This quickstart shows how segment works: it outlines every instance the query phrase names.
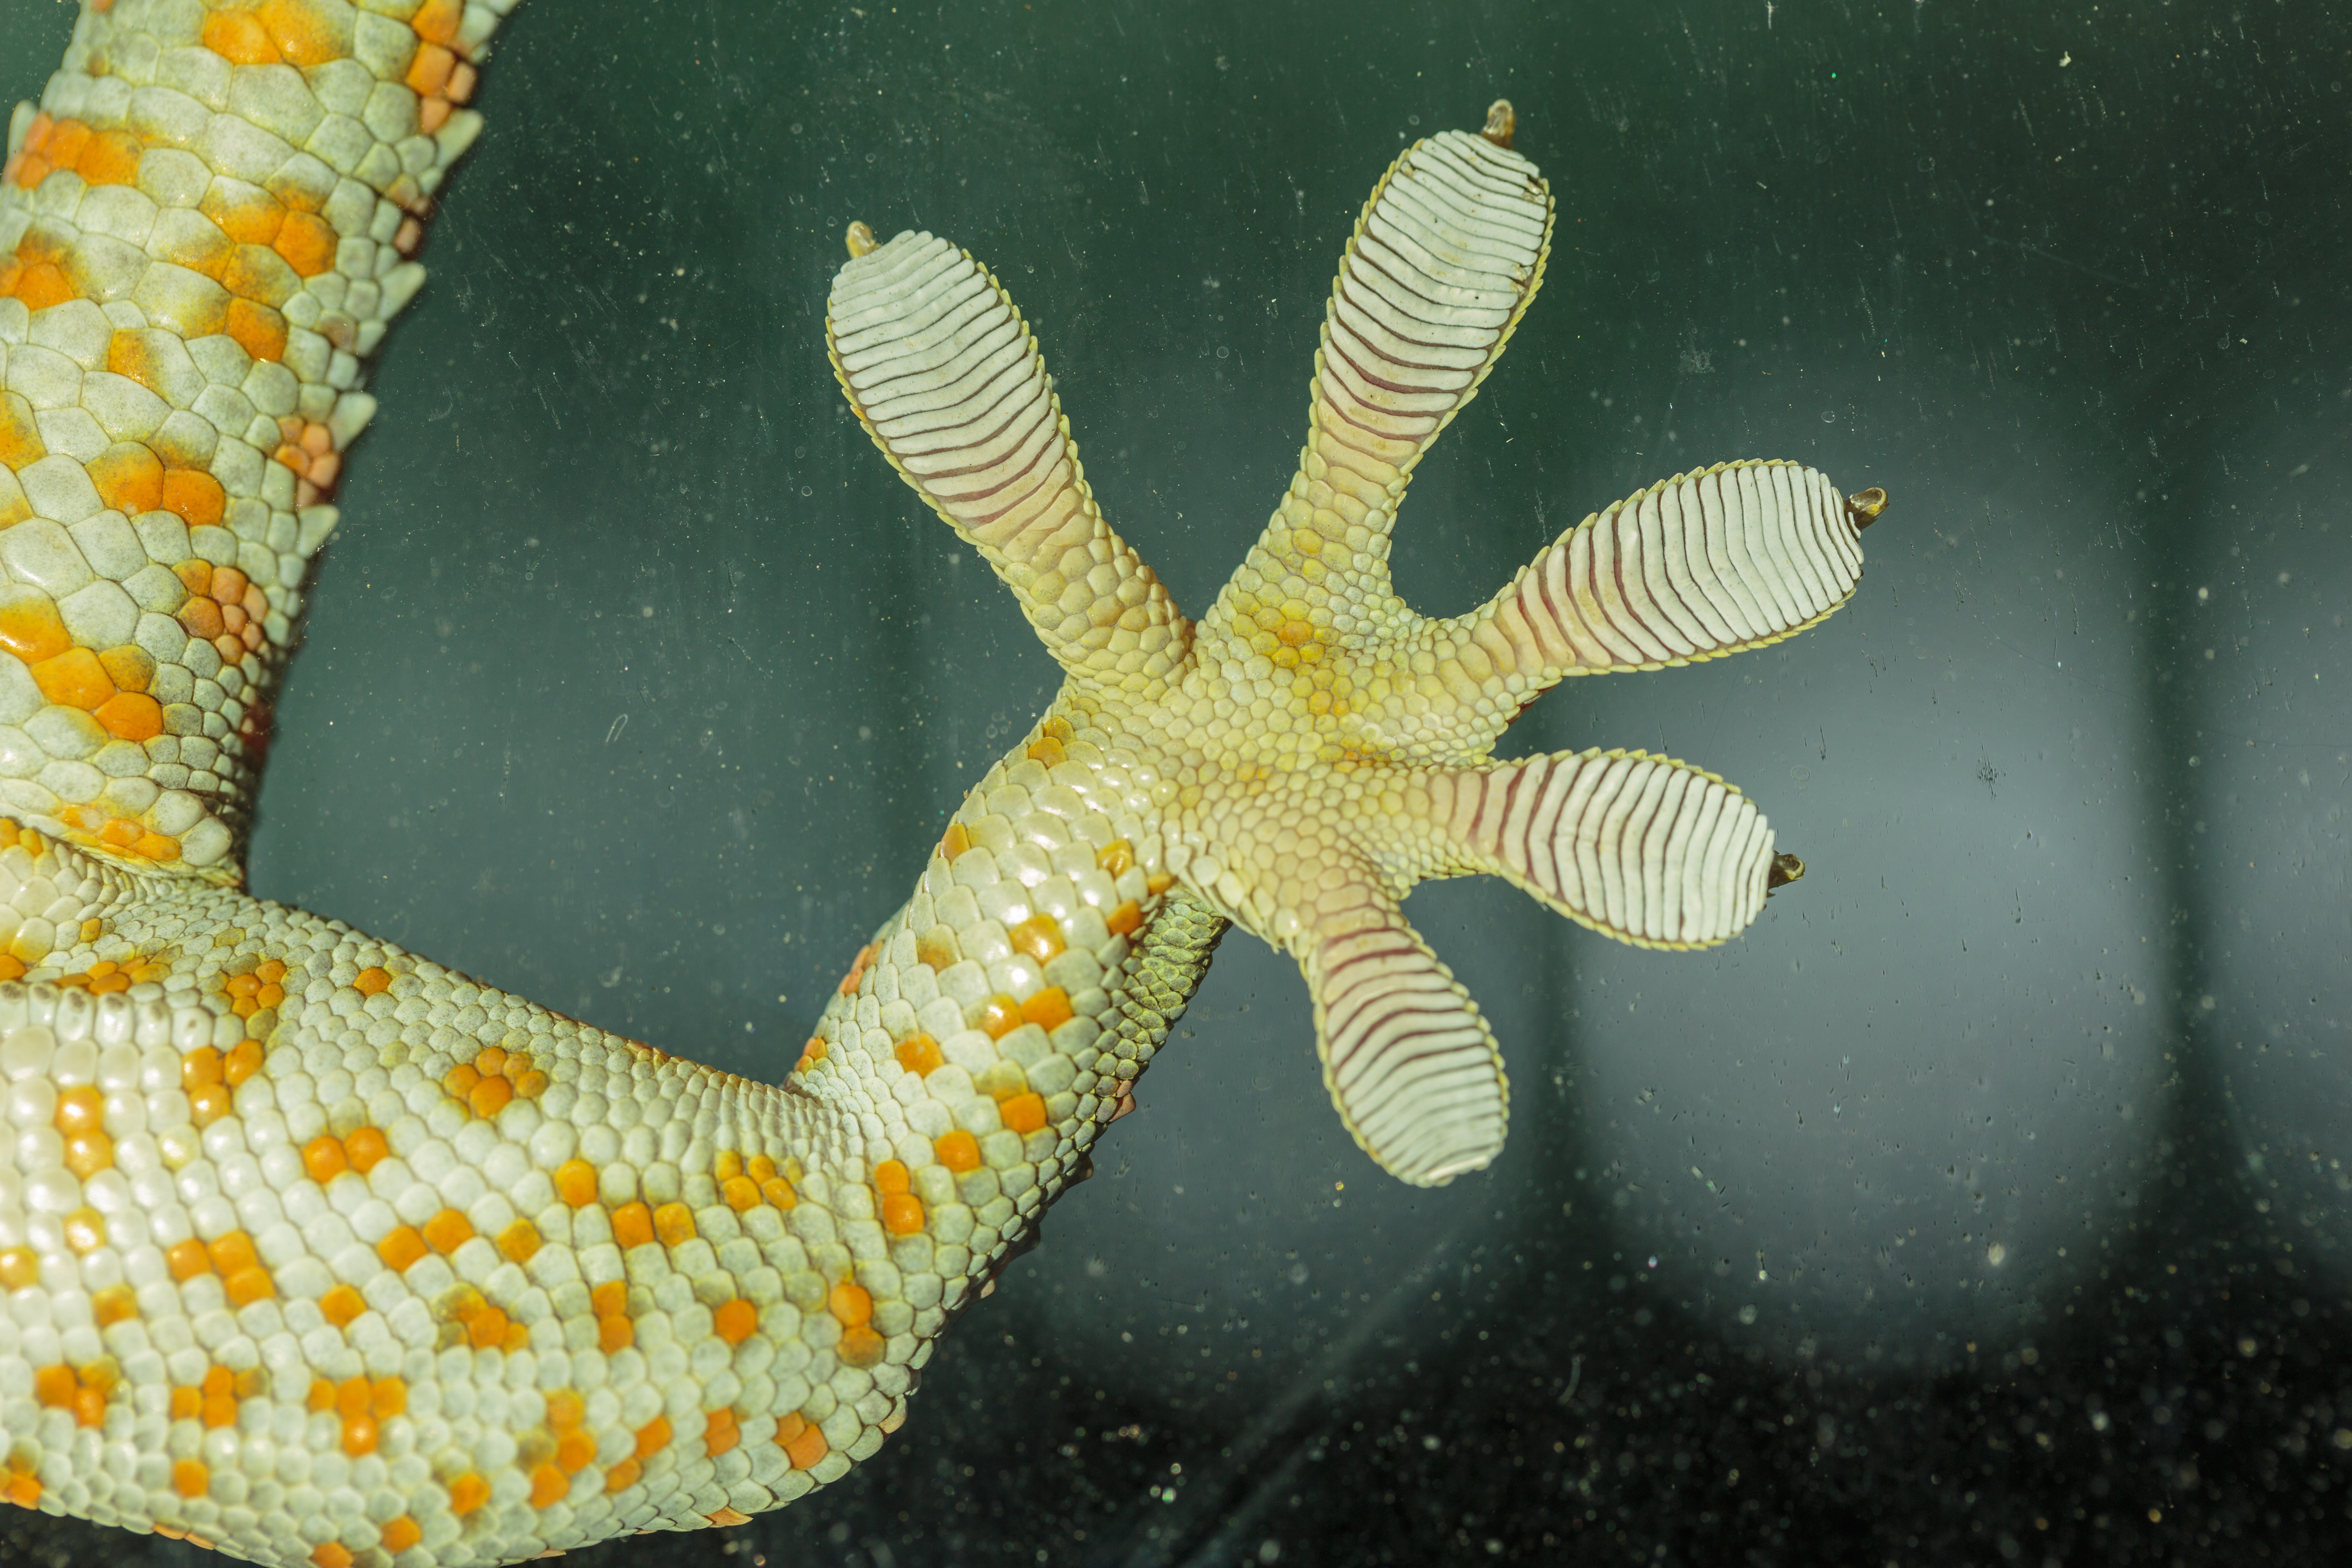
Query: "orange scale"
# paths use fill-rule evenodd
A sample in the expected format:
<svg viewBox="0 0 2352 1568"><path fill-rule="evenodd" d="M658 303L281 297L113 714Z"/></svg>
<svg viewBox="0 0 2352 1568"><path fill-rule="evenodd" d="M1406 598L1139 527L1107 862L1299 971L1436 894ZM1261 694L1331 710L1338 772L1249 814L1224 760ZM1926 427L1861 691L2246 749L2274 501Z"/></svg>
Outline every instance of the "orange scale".
<svg viewBox="0 0 2352 1568"><path fill-rule="evenodd" d="M91 138L91 129L85 123L76 119L66 119L54 122L48 141L42 152L58 167L69 168L75 165Z"/></svg>
<svg viewBox="0 0 2352 1568"><path fill-rule="evenodd" d="M220 607L212 598L200 594L192 597L181 606L177 617L181 625L190 635L208 641L222 636L226 628Z"/></svg>
<svg viewBox="0 0 2352 1568"><path fill-rule="evenodd" d="M258 1071L263 1060L261 1045L257 1039L247 1038L228 1051L224 1062L224 1075L226 1082L232 1087L240 1085Z"/></svg>
<svg viewBox="0 0 2352 1568"><path fill-rule="evenodd" d="M732 1209L739 1213L746 1212L759 1205L761 1198L758 1184L744 1176L737 1175L726 1179L719 1186L721 1198Z"/></svg>
<svg viewBox="0 0 2352 1568"><path fill-rule="evenodd" d="M404 79L405 84L421 98L444 97L457 61L451 50L438 43L425 43L419 47L413 58Z"/></svg>
<svg viewBox="0 0 2352 1568"><path fill-rule="evenodd" d="M86 466L86 470L106 505L131 515L160 509L163 491L163 468L159 458L144 445L123 441L109 447Z"/></svg>
<svg viewBox="0 0 2352 1568"><path fill-rule="evenodd" d="M220 613L224 632L231 634L242 633L247 624L248 618L242 604L223 604Z"/></svg>
<svg viewBox="0 0 2352 1568"><path fill-rule="evenodd" d="M879 1333L867 1325L859 1325L845 1330L836 1346L836 1354L845 1364L859 1368L870 1367L880 1362L887 1347Z"/></svg>
<svg viewBox="0 0 2352 1568"><path fill-rule="evenodd" d="M53 703L93 710L115 694L115 689L94 654L84 648L76 647L31 667L31 674L45 696Z"/></svg>
<svg viewBox="0 0 2352 1568"><path fill-rule="evenodd" d="M452 111L452 105L449 98L437 96L423 99L419 105L419 129L425 134L432 134L446 122ZM457 73L454 69L451 74L453 90Z"/></svg>
<svg viewBox="0 0 2352 1568"><path fill-rule="evenodd" d="M791 1413L779 1420L776 1436L794 1469L807 1470L822 1461L829 1451L829 1446L819 1428L808 1423L798 1413Z"/></svg>
<svg viewBox="0 0 2352 1568"><path fill-rule="evenodd" d="M341 461L341 454L331 453L311 458L308 479L321 489L330 489L338 481Z"/></svg>
<svg viewBox="0 0 2352 1568"><path fill-rule="evenodd" d="M112 1166L112 1141L103 1132L79 1134L66 1141L63 1158L66 1168L79 1178L86 1180Z"/></svg>
<svg viewBox="0 0 2352 1568"><path fill-rule="evenodd" d="M297 213L289 215L271 247L302 278L315 277L329 270L334 264L339 238L333 228L321 218L310 213Z"/></svg>
<svg viewBox="0 0 2352 1568"><path fill-rule="evenodd" d="M191 1118L198 1128L207 1127L228 1114L233 1107L231 1092L225 1085L211 1085L191 1091L189 1095Z"/></svg>
<svg viewBox="0 0 2352 1568"><path fill-rule="evenodd" d="M423 1238L414 1227L405 1225L394 1227L377 1245L377 1251L386 1265L397 1272L404 1272L426 1255L429 1249Z"/></svg>
<svg viewBox="0 0 2352 1568"><path fill-rule="evenodd" d="M730 1345L740 1345L757 1329L757 1310L749 1301L738 1299L720 1305L713 1313L713 1328Z"/></svg>
<svg viewBox="0 0 2352 1568"><path fill-rule="evenodd" d="M919 1033L898 1043L893 1052L902 1068L923 1078L946 1064L943 1053L935 1039L927 1033Z"/></svg>
<svg viewBox="0 0 2352 1568"><path fill-rule="evenodd" d="M143 692L120 691L93 710L93 716L106 731L121 740L142 742L154 739L164 731L162 705ZM128 847L142 835L125 824L129 839L121 847Z"/></svg>
<svg viewBox="0 0 2352 1568"><path fill-rule="evenodd" d="M421 38L430 43L446 45L454 43L463 15L461 0L425 0L410 20L410 25Z"/></svg>
<svg viewBox="0 0 2352 1568"><path fill-rule="evenodd" d="M113 130L94 134L75 162L76 172L90 185L132 184L136 182L142 148L137 138L126 131Z"/></svg>
<svg viewBox="0 0 2352 1568"><path fill-rule="evenodd" d="M347 6L325 5L320 0L266 0L255 14L282 58L296 68L308 68L344 57L350 52L336 25L333 11L349 11Z"/></svg>
<svg viewBox="0 0 2352 1568"><path fill-rule="evenodd" d="M322 1134L303 1146L301 1155L306 1172L312 1180L323 1186L348 1169L349 1163L341 1142L330 1134Z"/></svg>
<svg viewBox="0 0 2352 1568"><path fill-rule="evenodd" d="M23 189L29 190L37 188L51 171L53 167L46 158L37 153L27 152L20 154L8 167L8 178Z"/></svg>
<svg viewBox="0 0 2352 1568"><path fill-rule="evenodd" d="M144 692L152 686L156 666L154 657L144 649L132 645L121 645L100 653L99 657L101 667L119 689L130 692Z"/></svg>
<svg viewBox="0 0 2352 1568"><path fill-rule="evenodd" d="M1076 1016L1066 991L1059 986L1049 986L1032 996L1021 1006L1024 1020L1037 1025L1049 1033L1071 1020Z"/></svg>
<svg viewBox="0 0 2352 1568"><path fill-rule="evenodd" d="M597 1446L594 1439L583 1431L573 1428L563 1432L557 1439L555 1459L556 1465L567 1474L572 1474L583 1468L594 1458Z"/></svg>
<svg viewBox="0 0 2352 1568"><path fill-rule="evenodd" d="M174 574L191 595L205 595L209 594L215 569L209 563L199 558L193 558L183 562L172 569Z"/></svg>
<svg viewBox="0 0 2352 1568"><path fill-rule="evenodd" d="M37 1405L50 1408L69 1408L79 1385L71 1369L61 1364L37 1369L34 1378L34 1392Z"/></svg>
<svg viewBox="0 0 2352 1568"><path fill-rule="evenodd" d="M553 1175L558 1194L565 1203L573 1207L582 1207L593 1201L597 1194L597 1179L593 1169L583 1161L575 1159L560 1165Z"/></svg>
<svg viewBox="0 0 2352 1568"><path fill-rule="evenodd" d="M7 602L0 605L0 647L29 665L56 657L73 647L55 605L44 595L21 589Z"/></svg>
<svg viewBox="0 0 2352 1568"><path fill-rule="evenodd" d="M235 65L263 65L281 63L282 58L268 29L254 13L247 11L214 11L207 14L200 36L204 46Z"/></svg>
<svg viewBox="0 0 2352 1568"><path fill-rule="evenodd" d="M999 1106L1000 1116L1005 1128L1024 1136L1041 1130L1046 1124L1047 1115L1042 1097L1032 1091L1009 1098Z"/></svg>
<svg viewBox="0 0 2352 1568"><path fill-rule="evenodd" d="M202 1243L192 1238L173 1245L165 1251L167 1268L175 1282L184 1282L211 1271L210 1260Z"/></svg>
<svg viewBox="0 0 2352 1568"><path fill-rule="evenodd" d="M274 1285L267 1272L258 1267L249 1267L227 1276L223 1282L226 1293L234 1307L240 1308L274 1297Z"/></svg>
<svg viewBox="0 0 2352 1568"><path fill-rule="evenodd" d="M1007 934L1012 947L1043 965L1066 950L1066 942L1058 921L1050 913L1040 912L1014 926Z"/></svg>
<svg viewBox="0 0 2352 1568"><path fill-rule="evenodd" d="M528 1264L542 1244L542 1239L536 1226L529 1220L516 1219L499 1234L496 1244L501 1254L518 1265Z"/></svg>
<svg viewBox="0 0 2352 1568"><path fill-rule="evenodd" d="M625 1249L650 1243L654 1238L654 1227L651 1209L640 1200L626 1205L611 1214L611 1223L615 1244Z"/></svg>
<svg viewBox="0 0 2352 1568"><path fill-rule="evenodd" d="M488 1483L476 1472L467 1471L455 1478L448 1485L450 1511L461 1517L479 1510L489 1499Z"/></svg>
<svg viewBox="0 0 2352 1568"><path fill-rule="evenodd" d="M19 470L47 455L47 447L39 434L31 405L20 394L0 391L0 465ZM25 298L22 289L12 289L17 298Z"/></svg>
<svg viewBox="0 0 2352 1568"><path fill-rule="evenodd" d="M420 1228L425 1239L436 1250L446 1255L453 1253L475 1236L474 1229L463 1213L454 1208L445 1208L435 1215Z"/></svg>
<svg viewBox="0 0 2352 1568"><path fill-rule="evenodd" d="M272 362L282 360L288 342L288 324L282 315L272 308L239 298L228 300L220 330L232 338L252 359Z"/></svg>
<svg viewBox="0 0 2352 1568"><path fill-rule="evenodd" d="M225 631L210 640L225 663L232 665L237 664L248 649L239 635Z"/></svg>
<svg viewBox="0 0 2352 1568"><path fill-rule="evenodd" d="M286 208L265 190L224 177L214 181L199 203L199 209L231 244L269 246L275 240L287 217Z"/></svg>
<svg viewBox="0 0 2352 1568"><path fill-rule="evenodd" d="M389 1155L388 1142L382 1130L372 1127L362 1127L344 1140L344 1148L353 1170L362 1175L367 1174L377 1163Z"/></svg>
<svg viewBox="0 0 2352 1568"><path fill-rule="evenodd" d="M226 1233L207 1245L207 1252L214 1268L225 1276L232 1272L257 1266L258 1261L257 1250L249 1235L241 1229Z"/></svg>
<svg viewBox="0 0 2352 1568"><path fill-rule="evenodd" d="M11 292L34 313L78 298L79 294L62 266L56 262L44 259L27 262L20 272Z"/></svg>
<svg viewBox="0 0 2352 1568"><path fill-rule="evenodd" d="M828 1294L826 1304L829 1311L845 1326L853 1327L868 1322L872 1314L872 1298L863 1287L848 1280L835 1286Z"/></svg>

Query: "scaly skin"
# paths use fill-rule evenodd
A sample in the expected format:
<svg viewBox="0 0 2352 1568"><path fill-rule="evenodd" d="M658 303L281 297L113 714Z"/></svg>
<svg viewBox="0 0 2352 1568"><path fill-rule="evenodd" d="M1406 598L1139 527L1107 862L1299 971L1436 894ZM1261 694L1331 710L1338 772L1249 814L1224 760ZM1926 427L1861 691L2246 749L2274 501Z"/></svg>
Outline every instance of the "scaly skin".
<svg viewBox="0 0 2352 1568"><path fill-rule="evenodd" d="M1419 878L1489 869L1613 935L1672 946L1723 940L1752 916L1774 866L1762 819L1719 780L1637 754L1490 762L1486 750L1517 708L1567 672L1679 662L1784 636L1834 608L1859 571L1852 510L1804 470L1746 465L1673 482L1566 535L1485 610L1450 623L1413 619L1386 589L1386 531L1412 464L1488 369L1538 280L1550 202L1507 124L1414 147L1376 192L1335 293L1307 455L1282 510L1203 624L1192 626L1096 512L1034 352L1001 290L943 247L855 233L829 329L845 385L891 460L992 561L1071 674L1046 718L962 803L909 902L861 953L786 1083L754 1085L604 1034L317 917L243 894L241 836L308 561L331 529L341 451L368 418L361 362L423 275L411 258L441 176L478 123L462 103L502 5L343 0L90 0L41 113L16 117L0 207L0 1068L8 1127L0 1164L0 1494L19 1504L316 1568L507 1562L635 1531L730 1522L835 1480L897 1428L934 1338L1084 1163L1235 921L1301 957L1337 1102L1373 1156L1409 1181L1444 1182L1500 1146L1503 1082L1483 1023L1395 908ZM908 260L963 268L961 295L891 286Z"/></svg>

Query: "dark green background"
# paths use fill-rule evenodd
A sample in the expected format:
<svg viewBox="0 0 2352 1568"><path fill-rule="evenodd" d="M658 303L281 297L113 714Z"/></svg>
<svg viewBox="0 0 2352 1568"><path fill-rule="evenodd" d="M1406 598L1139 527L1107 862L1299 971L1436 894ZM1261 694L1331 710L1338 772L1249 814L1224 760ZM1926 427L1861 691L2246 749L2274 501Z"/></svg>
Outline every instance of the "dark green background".
<svg viewBox="0 0 2352 1568"><path fill-rule="evenodd" d="M1412 912L1496 1019L1517 1089L1511 1144L1495 1171L1419 1194L1381 1179L1328 1111L1296 973L1237 936L1164 1060L1033 1255L943 1344L903 1435L837 1489L745 1528L607 1549L612 1559L815 1563L2036 1563L2334 1560L2349 1540L2352 1117L2348 493L2347 26L2319 5L633 5L530 4L504 33L481 100L490 125L433 232L434 280L392 341L280 716L252 885L719 1068L778 1075L857 944L901 900L956 794L1034 718L1054 678L1001 589L896 480L842 408L823 354L823 302L849 219L946 234L995 268L1038 331L1106 510L1196 612L1258 530L1296 461L1320 304L1362 196L1401 146L1511 97L1560 209L1548 285L1486 391L1424 464L1402 516L1396 576L1421 608L1464 609L1583 513L1679 468L1737 456L1790 457L1894 493L1854 605L1792 644L1692 669L1570 684L1512 732L1516 747L1643 746L1701 762L1749 790L1813 869L1737 945L1696 957L1616 949L1487 884L1425 890ZM15 0L0 15L0 88L37 93L68 13ZM185 1557L163 1543L12 1518L9 1552Z"/></svg>

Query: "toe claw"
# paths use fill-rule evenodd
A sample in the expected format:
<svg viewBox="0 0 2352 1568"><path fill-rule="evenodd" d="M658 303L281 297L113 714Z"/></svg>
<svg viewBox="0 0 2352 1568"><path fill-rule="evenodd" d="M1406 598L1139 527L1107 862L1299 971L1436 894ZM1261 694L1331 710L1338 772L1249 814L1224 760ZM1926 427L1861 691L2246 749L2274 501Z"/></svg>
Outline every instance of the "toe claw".
<svg viewBox="0 0 2352 1568"><path fill-rule="evenodd" d="M1802 859L1794 854L1782 852L1775 855L1768 877L1767 887L1768 892L1801 879L1805 874L1806 867Z"/></svg>
<svg viewBox="0 0 2352 1568"><path fill-rule="evenodd" d="M1888 493L1881 487L1871 487L1846 497L1846 507L1857 531L1864 530L1880 516L1888 503Z"/></svg>

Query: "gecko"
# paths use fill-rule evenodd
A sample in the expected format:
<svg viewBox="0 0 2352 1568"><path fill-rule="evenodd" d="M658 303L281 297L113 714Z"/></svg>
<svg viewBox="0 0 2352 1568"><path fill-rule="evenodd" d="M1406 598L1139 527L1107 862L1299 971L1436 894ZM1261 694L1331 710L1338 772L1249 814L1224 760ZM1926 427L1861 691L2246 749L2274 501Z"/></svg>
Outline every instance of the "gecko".
<svg viewBox="0 0 2352 1568"><path fill-rule="evenodd" d="M1066 678L1048 710L955 809L907 904L863 944L798 1058L774 1084L720 1074L535 1005L343 924L244 892L243 848L307 582L336 525L343 457L373 416L367 363L425 277L420 256L446 178L483 126L470 101L510 0L85 0L62 68L10 121L0 212L0 1469L7 1501L286 1565L423 1568L511 1562L635 1532L736 1523L835 1481L897 1431L938 1338L1076 1181L1235 924L1298 962L1333 1107L1370 1160L1402 1182L1434 1186L1482 1168L1503 1145L1508 1081L1479 1009L1401 912L1417 881L1484 873L1618 941L1682 949L1729 941L1801 869L1748 797L1703 769L1636 751L1494 759L1493 745L1528 703L1568 676L1675 666L1776 641L1825 618L1860 582L1860 534L1886 503L1790 462L1730 462L1666 479L1568 530L1477 611L1444 620L1413 615L1389 583L1390 531L1415 466L1489 374L1542 280L1554 205L1502 101L1480 128L1417 141L1380 178L1349 240L1325 314L1299 466L1256 544L1197 622L1103 519L1029 326L986 267L940 237L851 226L827 308L826 349L848 404L894 469L1002 578Z"/></svg>

